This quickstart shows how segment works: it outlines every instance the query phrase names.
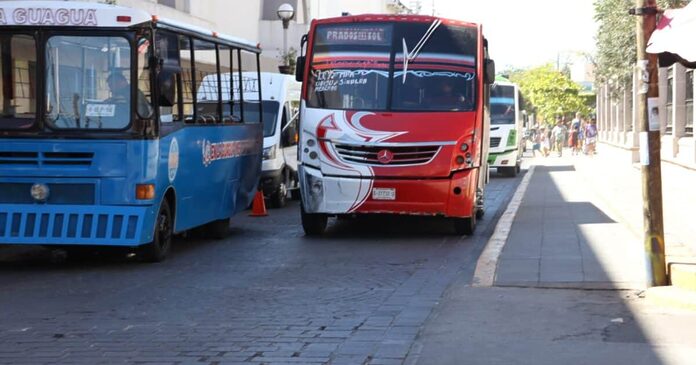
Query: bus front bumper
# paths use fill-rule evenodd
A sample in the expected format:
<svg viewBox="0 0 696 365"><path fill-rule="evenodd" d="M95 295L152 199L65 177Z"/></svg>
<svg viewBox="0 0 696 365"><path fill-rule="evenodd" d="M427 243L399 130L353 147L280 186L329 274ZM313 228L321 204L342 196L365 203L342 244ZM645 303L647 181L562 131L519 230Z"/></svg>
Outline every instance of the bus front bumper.
<svg viewBox="0 0 696 365"><path fill-rule="evenodd" d="M52 205L30 204L0 204L0 244L63 245L138 246L152 241L155 212L154 206L113 206L91 205Z"/></svg>
<svg viewBox="0 0 696 365"><path fill-rule="evenodd" d="M408 179L390 178L376 178L368 179L360 178L323 176L319 170L311 167L301 166L300 172L303 206L307 213L324 213L333 215L348 214L394 214L460 217L471 217L473 210L477 186L476 170L458 171L448 178L412 178Z"/></svg>
<svg viewBox="0 0 696 365"><path fill-rule="evenodd" d="M505 167L513 167L517 165L520 156L516 149L512 150L498 153L494 152L489 152L488 161L490 168Z"/></svg>

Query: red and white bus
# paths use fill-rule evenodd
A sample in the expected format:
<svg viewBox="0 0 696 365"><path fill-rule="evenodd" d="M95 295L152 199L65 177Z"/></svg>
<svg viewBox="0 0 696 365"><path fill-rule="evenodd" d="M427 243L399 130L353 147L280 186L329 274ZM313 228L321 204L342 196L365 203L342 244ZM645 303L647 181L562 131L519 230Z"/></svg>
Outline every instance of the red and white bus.
<svg viewBox="0 0 696 365"><path fill-rule="evenodd" d="M483 190L488 178L487 156L489 127L488 94L495 72L481 25L460 21L427 16L360 15L315 20L302 42L307 54L298 58L297 79L303 83L300 117L299 171L302 201L302 222L306 235L319 235L327 228L327 217L358 214L399 214L441 216L451 219L457 234L473 234L477 217L483 216Z"/></svg>

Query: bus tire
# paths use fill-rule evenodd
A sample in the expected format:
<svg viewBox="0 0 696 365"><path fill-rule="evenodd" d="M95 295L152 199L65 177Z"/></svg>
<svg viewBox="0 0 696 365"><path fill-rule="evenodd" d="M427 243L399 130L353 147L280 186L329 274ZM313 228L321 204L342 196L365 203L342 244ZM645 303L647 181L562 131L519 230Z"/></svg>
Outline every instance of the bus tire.
<svg viewBox="0 0 696 365"><path fill-rule="evenodd" d="M328 217L326 214L312 213L306 213L303 207L301 207L301 219L303 228L306 236L318 236L322 235L325 231L327 226L328 221Z"/></svg>
<svg viewBox="0 0 696 365"><path fill-rule="evenodd" d="M272 194L271 193L270 199L271 203L274 208L282 208L286 206L289 186L290 186L290 181L289 174L284 170L283 176L278 186Z"/></svg>
<svg viewBox="0 0 696 365"><path fill-rule="evenodd" d="M160 262L164 260L169 253L171 249L173 233L173 223L171 211L168 201L165 198L162 202L156 218L154 233L154 238L152 242L141 247L141 256L144 261L149 262Z"/></svg>
<svg viewBox="0 0 696 365"><path fill-rule="evenodd" d="M461 235L472 236L474 233L476 226L476 215L479 213L475 213L473 216L464 218L454 218L453 221L454 230L457 235Z"/></svg>
<svg viewBox="0 0 696 365"><path fill-rule="evenodd" d="M217 239L223 239L227 237L229 233L230 223L230 218L226 218L224 219L216 220L207 224L203 227L204 235L210 238Z"/></svg>
<svg viewBox="0 0 696 365"><path fill-rule="evenodd" d="M511 167L500 167L498 168L500 173L505 176L508 177L515 177L517 174L517 167L515 166Z"/></svg>

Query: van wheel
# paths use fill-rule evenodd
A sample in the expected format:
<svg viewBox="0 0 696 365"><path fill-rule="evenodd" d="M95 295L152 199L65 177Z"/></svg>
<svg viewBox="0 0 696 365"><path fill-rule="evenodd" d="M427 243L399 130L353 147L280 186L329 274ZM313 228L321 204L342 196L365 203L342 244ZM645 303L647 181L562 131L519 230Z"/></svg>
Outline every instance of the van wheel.
<svg viewBox="0 0 696 365"><path fill-rule="evenodd" d="M172 243L173 229L173 222L170 208L167 201L163 200L156 218L154 233L154 238L152 242L141 247L141 257L147 262L160 262L164 260L170 251Z"/></svg>
<svg viewBox="0 0 696 365"><path fill-rule="evenodd" d="M517 174L517 167L515 166L511 167L500 167L498 168L500 173L505 176L508 177L515 177Z"/></svg>
<svg viewBox="0 0 696 365"><path fill-rule="evenodd" d="M301 206L301 219L303 228L306 236L318 236L322 235L325 231L327 226L328 221L328 217L326 214L310 213L306 213L303 206Z"/></svg>
<svg viewBox="0 0 696 365"><path fill-rule="evenodd" d="M224 219L216 220L207 224L203 227L203 231L206 236L215 239L224 239L229 233L230 222L230 218L226 218Z"/></svg>
<svg viewBox="0 0 696 365"><path fill-rule="evenodd" d="M270 198L272 206L275 208L284 208L287 202L288 190L290 183L289 174L284 170L283 176L279 185L276 190L272 193Z"/></svg>
<svg viewBox="0 0 696 365"><path fill-rule="evenodd" d="M478 213L476 213L470 217L462 218L454 218L453 221L454 230L457 235L462 235L473 236L476 226L476 217Z"/></svg>

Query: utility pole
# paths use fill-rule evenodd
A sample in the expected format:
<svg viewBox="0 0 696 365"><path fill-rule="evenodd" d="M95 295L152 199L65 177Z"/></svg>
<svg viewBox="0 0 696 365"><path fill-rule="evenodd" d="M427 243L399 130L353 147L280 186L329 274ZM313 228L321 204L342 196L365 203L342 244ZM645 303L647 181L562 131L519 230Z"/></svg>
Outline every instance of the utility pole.
<svg viewBox="0 0 696 365"><path fill-rule="evenodd" d="M655 0L636 0L636 8L629 12L637 17L636 35L637 43L637 61L639 89L637 104L638 108L637 115L640 128L640 151L644 222L644 246L647 274L647 283L648 287L667 285L667 277L663 221L660 144L660 126L658 112L658 98L659 94L657 66L657 55L646 53L647 42L656 27L657 8Z"/></svg>

